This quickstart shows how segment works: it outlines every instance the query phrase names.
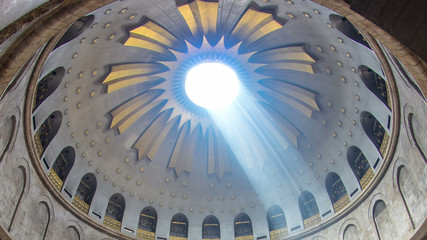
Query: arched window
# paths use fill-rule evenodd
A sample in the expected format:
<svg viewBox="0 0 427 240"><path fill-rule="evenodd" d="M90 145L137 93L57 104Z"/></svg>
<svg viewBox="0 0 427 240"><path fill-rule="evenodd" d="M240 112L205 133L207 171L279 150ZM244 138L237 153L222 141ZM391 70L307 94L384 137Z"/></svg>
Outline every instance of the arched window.
<svg viewBox="0 0 427 240"><path fill-rule="evenodd" d="M62 67L58 67L45 76L43 79L38 82L37 86L36 91L33 108L33 111L39 107L57 88L61 82L63 78L65 73L65 69Z"/></svg>
<svg viewBox="0 0 427 240"><path fill-rule="evenodd" d="M125 201L124 196L119 193L115 193L110 199L107 206L106 212L104 218L104 224L116 230L120 231L121 229L121 225L125 208Z"/></svg>
<svg viewBox="0 0 427 240"><path fill-rule="evenodd" d="M69 146L69 147L64 148L60 153L54 163L49 173L49 178L53 184L54 184L58 191L61 191L63 184L72 168L75 160L75 152L74 148L73 148Z"/></svg>
<svg viewBox="0 0 427 240"><path fill-rule="evenodd" d="M137 233L137 237L140 238L148 240L155 240L156 227L157 221L157 214L156 210L152 207L146 207L141 211L139 220Z"/></svg>
<svg viewBox="0 0 427 240"><path fill-rule="evenodd" d="M62 120L62 116L61 112L57 111L56 111L50 115L43 123L39 129L36 133L34 137L37 152L38 154L40 158L48 146L59 130Z"/></svg>
<svg viewBox="0 0 427 240"><path fill-rule="evenodd" d="M177 213L179 214L174 215L171 221L170 234L170 240L183 240L188 238L188 221L185 215L181 213Z"/></svg>
<svg viewBox="0 0 427 240"><path fill-rule="evenodd" d="M304 222L304 228L308 228L316 224L321 221L321 217L318 208L316 201L314 197L310 192L305 191L303 192L302 192L298 200L300 210L302 218Z"/></svg>
<svg viewBox="0 0 427 240"><path fill-rule="evenodd" d="M359 232L355 225L351 224L345 228L343 236L343 240L360 240Z"/></svg>
<svg viewBox="0 0 427 240"><path fill-rule="evenodd" d="M424 218L421 210L419 212L420 204L419 200L423 198L420 195L420 191L414 181L410 173L406 167L400 166L397 174L398 188L412 224L412 228L414 229L421 224Z"/></svg>
<svg viewBox="0 0 427 240"><path fill-rule="evenodd" d="M267 220L269 229L270 237L271 240L281 239L285 237L288 233L286 220L285 215L281 207L277 206L278 205L273 205L268 209L267 214Z"/></svg>
<svg viewBox="0 0 427 240"><path fill-rule="evenodd" d="M252 223L251 220L248 215L244 213L241 213L237 215L234 220L234 230L235 238L236 240L240 238L241 237L249 237L243 239L252 239L253 237Z"/></svg>
<svg viewBox="0 0 427 240"><path fill-rule="evenodd" d="M96 176L92 173L86 173L82 178L76 192L72 203L79 209L83 212L87 214L89 212L89 208L95 193L97 185Z"/></svg>
<svg viewBox="0 0 427 240"><path fill-rule="evenodd" d="M375 72L371 69L363 65L358 67L358 72L360 77L368 89L376 96L389 108L391 107L390 105L389 98L387 90L387 86L385 80Z"/></svg>
<svg viewBox="0 0 427 240"><path fill-rule="evenodd" d="M380 200L379 200L375 203L374 207L373 212L374 221L378 236L380 240L384 240L395 239L396 233L395 235L395 229L390 217L388 210L384 201Z"/></svg>
<svg viewBox="0 0 427 240"><path fill-rule="evenodd" d="M89 15L81 18L74 22L64 34L55 46L53 50L54 50L67 43L74 39L84 32L92 23L94 19L94 15Z"/></svg>
<svg viewBox="0 0 427 240"><path fill-rule="evenodd" d="M325 182L326 188L331 201L334 207L335 212L339 211L347 205L350 201L350 199L348 195L345 187L341 179L336 173L330 172L326 177Z"/></svg>
<svg viewBox="0 0 427 240"><path fill-rule="evenodd" d="M364 188L365 189L372 179L374 175L371 167L366 157L365 156L358 147L354 146L352 146L348 148L347 153L347 159L351 168L357 179L363 191Z"/></svg>
<svg viewBox="0 0 427 240"><path fill-rule="evenodd" d="M345 35L354 41L355 41L365 46L370 49L371 49L369 45L362 35L350 21L346 18L342 16L335 14L330 14L329 18L331 22L334 26L336 28Z"/></svg>
<svg viewBox="0 0 427 240"><path fill-rule="evenodd" d="M202 229L202 239L205 240L219 240L220 238L220 225L218 220L215 216L211 215L209 215L204 219Z"/></svg>
<svg viewBox="0 0 427 240"><path fill-rule="evenodd" d="M360 116L362 126L365 132L375 146L382 156L384 156L389 142L389 136L388 134L380 123L373 115L368 112L362 112Z"/></svg>

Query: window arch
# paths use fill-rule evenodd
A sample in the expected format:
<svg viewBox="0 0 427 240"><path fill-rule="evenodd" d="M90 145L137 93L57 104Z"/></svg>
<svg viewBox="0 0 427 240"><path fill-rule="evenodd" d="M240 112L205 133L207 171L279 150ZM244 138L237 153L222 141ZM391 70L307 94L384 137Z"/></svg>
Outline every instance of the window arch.
<svg viewBox="0 0 427 240"><path fill-rule="evenodd" d="M423 198L420 196L420 192L409 171L405 166L400 166L398 169L397 176L398 188L408 214L411 221L412 228L415 229L421 223L423 219L423 215L421 211L419 211L420 205L421 207L423 203L418 200Z"/></svg>
<svg viewBox="0 0 427 240"><path fill-rule="evenodd" d="M390 109L391 105L387 89L387 86L385 80L374 71L366 66L362 65L358 67L358 73L360 77L364 83L367 88L378 98Z"/></svg>
<svg viewBox="0 0 427 240"><path fill-rule="evenodd" d="M372 179L374 175L373 171L369 163L369 162L363 153L359 148L355 146L352 146L348 148L347 153L347 159L350 166L360 185L362 190L366 188Z"/></svg>
<svg viewBox="0 0 427 240"><path fill-rule="evenodd" d="M234 230L235 238L236 240L240 237L249 237L243 239L252 239L253 237L252 223L251 220L248 215L244 213L241 213L237 215L234 220Z"/></svg>
<svg viewBox="0 0 427 240"><path fill-rule="evenodd" d="M371 113L365 111L361 113L360 118L362 126L365 132L371 141L375 146L382 156L384 156L389 142L389 136L381 124Z"/></svg>
<svg viewBox="0 0 427 240"><path fill-rule="evenodd" d="M220 225L218 220L215 216L211 215L209 215L204 219L202 227L202 239L205 240L210 240L208 239L215 240L219 240L220 238Z"/></svg>
<svg viewBox="0 0 427 240"><path fill-rule="evenodd" d="M304 224L304 228L308 228L316 224L321 221L321 217L319 211L316 201L314 197L310 192L305 191L303 192L302 192L298 200L300 210L301 214Z"/></svg>
<svg viewBox="0 0 427 240"><path fill-rule="evenodd" d="M270 235L270 239L273 240L280 239L286 236L288 232L287 227L287 225L285 215L282 209L282 208L277 205L273 205L268 209L267 214L267 219L269 230Z"/></svg>
<svg viewBox="0 0 427 240"><path fill-rule="evenodd" d="M125 200L122 194L118 193L115 193L109 200L104 218L104 224L116 230L120 231L124 212L125 208Z"/></svg>
<svg viewBox="0 0 427 240"><path fill-rule="evenodd" d="M45 120L39 129L36 133L34 137L36 148L38 154L40 158L48 146L59 130L62 120L62 116L61 112L57 111L55 111Z"/></svg>
<svg viewBox="0 0 427 240"><path fill-rule="evenodd" d="M340 177L336 173L332 172L331 172L327 174L325 181L326 188L330 199L333 205L335 212L337 212L344 208L350 201L350 199L347 192L345 187Z"/></svg>
<svg viewBox="0 0 427 240"><path fill-rule="evenodd" d="M334 26L336 28L342 33L354 41L355 41L361 44L370 49L371 49L368 43L364 38L362 34L357 29L348 19L342 16L335 14L330 14L329 18L331 22Z"/></svg>
<svg viewBox="0 0 427 240"><path fill-rule="evenodd" d="M188 222L187 217L183 214L181 213L177 213L179 214L174 215L171 221L170 234L170 240L183 240L188 238Z"/></svg>
<svg viewBox="0 0 427 240"><path fill-rule="evenodd" d="M83 17L79 19L71 25L58 42L55 46L53 50L54 50L67 43L74 39L80 35L91 25L94 20L94 16L93 15L89 15Z"/></svg>
<svg viewBox="0 0 427 240"><path fill-rule="evenodd" d="M141 211L139 220L137 233L137 237L140 238L148 240L155 240L156 227L157 223L157 214L156 210L152 207L146 207Z"/></svg>
<svg viewBox="0 0 427 240"><path fill-rule="evenodd" d="M96 176L92 173L86 173L82 178L75 194L72 202L74 206L75 206L83 212L87 214L89 211L90 206L96 190L97 185Z"/></svg>
<svg viewBox="0 0 427 240"><path fill-rule="evenodd" d="M33 111L37 109L58 87L61 82L63 78L65 73L65 69L62 67L58 67L46 75L43 79L39 81L36 88L36 92L33 107Z"/></svg>
<svg viewBox="0 0 427 240"><path fill-rule="evenodd" d="M61 151L54 163L49 173L49 178L53 184L54 184L58 191L61 191L63 184L72 168L75 160L75 151L73 147L68 146Z"/></svg>
<svg viewBox="0 0 427 240"><path fill-rule="evenodd" d="M376 201L373 209L373 213L374 221L378 236L380 240L384 240L393 239L395 238L395 232L394 227L389 214L388 210L384 201L380 200Z"/></svg>
<svg viewBox="0 0 427 240"><path fill-rule="evenodd" d="M352 224L350 224L345 228L343 236L343 240L360 240L360 237L359 232L356 226Z"/></svg>

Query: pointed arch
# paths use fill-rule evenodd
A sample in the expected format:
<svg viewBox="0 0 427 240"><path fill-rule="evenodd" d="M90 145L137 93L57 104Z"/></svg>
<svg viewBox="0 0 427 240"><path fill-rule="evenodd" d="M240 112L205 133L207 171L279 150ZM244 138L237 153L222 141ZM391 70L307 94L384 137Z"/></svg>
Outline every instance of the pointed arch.
<svg viewBox="0 0 427 240"><path fill-rule="evenodd" d="M64 183L67 177L73 166L75 159L75 151L73 147L69 146L68 146L61 151L54 163L49 173L49 178L53 184L54 184L58 191L61 191Z"/></svg>
<svg viewBox="0 0 427 240"><path fill-rule="evenodd" d="M56 135L58 132L62 122L62 113L58 111L56 111L49 115L48 117L43 123L36 133L34 137L34 141L36 146L36 150L39 157L41 157L44 152L47 148L52 140Z"/></svg>
<svg viewBox="0 0 427 240"><path fill-rule="evenodd" d="M97 188L97 182L95 174L91 173L86 173L82 178L75 194L73 200L72 204L78 208L78 209L87 214L88 214L90 206Z"/></svg>
<svg viewBox="0 0 427 240"><path fill-rule="evenodd" d="M298 201L301 214L304 224L304 228L306 229L320 222L321 222L321 217L319 211L318 206L314 197L310 192L304 191L303 191L299 197Z"/></svg>
<svg viewBox="0 0 427 240"><path fill-rule="evenodd" d="M339 175L333 172L331 172L327 174L325 181L326 188L330 199L333 205L335 212L337 212L344 208L350 201L350 199L346 189Z"/></svg>
<svg viewBox="0 0 427 240"><path fill-rule="evenodd" d="M413 179L409 170L405 166L401 165L397 171L397 175L398 189L405 206L405 207L410 219L412 228L415 229L421 224L424 218L422 212L418 210L420 209L424 203L419 200L423 198L420 195L420 191L418 187Z"/></svg>
<svg viewBox="0 0 427 240"><path fill-rule="evenodd" d="M366 188L373 178L374 174L369 162L363 153L359 148L355 146L352 146L348 148L347 153L347 160L363 191Z"/></svg>
<svg viewBox="0 0 427 240"><path fill-rule="evenodd" d="M363 128L366 134L377 149L384 158L386 150L387 149L390 138L388 134L385 130L383 126L381 124L371 113L365 111L360 114L360 120Z"/></svg>
<svg viewBox="0 0 427 240"><path fill-rule="evenodd" d="M267 219L269 230L270 235L270 239L273 240L280 239L284 237L288 234L287 224L284 212L280 206L277 205L273 205L268 209L267 214Z"/></svg>
<svg viewBox="0 0 427 240"><path fill-rule="evenodd" d="M156 210L152 207L145 207L141 212L138 224L137 237L140 238L148 240L155 240L156 231L157 219L157 214Z"/></svg>
<svg viewBox="0 0 427 240"><path fill-rule="evenodd" d="M380 100L390 109L391 107L390 97L388 93L386 81L380 76L376 72L364 65L362 65L358 67L358 72L359 76L362 80L367 88Z"/></svg>
<svg viewBox="0 0 427 240"><path fill-rule="evenodd" d="M368 43L363 36L355 26L345 17L336 14L333 14L329 15L329 18L334 27L336 28L342 33L354 41L359 43L370 49L372 49L371 48Z"/></svg>
<svg viewBox="0 0 427 240"><path fill-rule="evenodd" d="M71 41L76 38L80 35L87 29L88 29L94 20L94 15L88 15L82 17L72 24L57 43L52 51Z"/></svg>
<svg viewBox="0 0 427 240"><path fill-rule="evenodd" d="M234 220L234 229L235 239L238 240L249 239L253 239L253 235L252 224L250 217L245 213L242 212L237 215Z"/></svg>
<svg viewBox="0 0 427 240"><path fill-rule="evenodd" d="M187 217L183 214L181 213L179 213L174 215L171 221L170 232L170 240L186 240L188 237L188 221Z"/></svg>
<svg viewBox="0 0 427 240"><path fill-rule="evenodd" d="M220 234L220 224L218 220L215 216L211 215L208 215L204 220L202 226L202 239L205 240L219 240L221 239Z"/></svg>
<svg viewBox="0 0 427 240"><path fill-rule="evenodd" d="M65 70L64 67L59 67L55 69L54 69L39 81L36 88L35 98L33 104L33 111L35 111L53 92L57 89L63 78L65 74Z"/></svg>
<svg viewBox="0 0 427 240"><path fill-rule="evenodd" d="M384 201L382 200L377 200L374 205L373 210L373 216L375 225L379 239L382 240L394 239L396 235L394 226L392 222L386 205Z"/></svg>
<svg viewBox="0 0 427 240"><path fill-rule="evenodd" d="M122 220L123 218L125 207L125 200L122 194L118 193L116 193L110 198L108 203L104 218L104 224L118 231L121 231Z"/></svg>

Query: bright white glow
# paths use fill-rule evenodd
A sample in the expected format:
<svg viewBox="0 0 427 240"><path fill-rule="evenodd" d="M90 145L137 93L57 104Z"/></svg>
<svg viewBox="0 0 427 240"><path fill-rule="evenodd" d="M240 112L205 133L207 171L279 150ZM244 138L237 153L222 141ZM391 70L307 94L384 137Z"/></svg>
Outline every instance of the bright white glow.
<svg viewBox="0 0 427 240"><path fill-rule="evenodd" d="M221 63L202 63L189 70L186 76L185 89L187 95L192 102L201 107L209 109L219 109L227 106L235 99L239 92L240 85L239 80L235 72L229 67Z"/></svg>

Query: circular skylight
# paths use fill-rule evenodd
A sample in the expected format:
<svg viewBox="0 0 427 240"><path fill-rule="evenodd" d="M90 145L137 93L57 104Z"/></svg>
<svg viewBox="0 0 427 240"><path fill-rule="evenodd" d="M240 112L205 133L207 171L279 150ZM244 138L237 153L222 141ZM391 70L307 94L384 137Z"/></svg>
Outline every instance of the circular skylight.
<svg viewBox="0 0 427 240"><path fill-rule="evenodd" d="M234 70L222 63L202 63L195 66L189 70L186 76L185 89L187 95L192 102L201 107L209 109L219 109L227 106L236 98L239 92L239 80Z"/></svg>

